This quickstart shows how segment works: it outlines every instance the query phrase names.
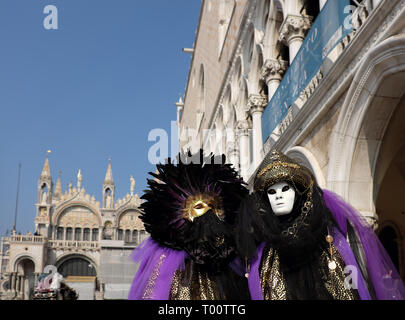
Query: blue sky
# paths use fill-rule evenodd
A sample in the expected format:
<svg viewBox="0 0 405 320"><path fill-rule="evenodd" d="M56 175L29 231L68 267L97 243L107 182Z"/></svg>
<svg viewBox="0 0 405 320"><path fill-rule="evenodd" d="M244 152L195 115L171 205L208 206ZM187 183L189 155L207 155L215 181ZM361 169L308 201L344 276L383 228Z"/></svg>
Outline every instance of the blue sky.
<svg viewBox="0 0 405 320"><path fill-rule="evenodd" d="M37 195L37 184L48 149L52 151L49 157L54 184L60 171L64 191L71 180L75 186L78 168L82 170L84 189L100 201L105 173L110 156L116 188L116 199L124 196L129 190L129 178L132 173L136 181L135 191L141 195L146 186L147 172L155 169L148 161L148 150L154 143L148 141L148 133L155 128L163 128L170 134L170 122L176 120L176 109L174 104L184 92L192 55L181 52L183 47L193 47L201 4L201 0L157 0L153 1L125 0L0 0L0 9L0 236L12 227L16 200L18 162L22 164L17 226L17 230L23 232L34 231L35 204ZM58 10L58 30L46 30L42 24L46 16L43 12L45 5L55 5Z"/></svg>

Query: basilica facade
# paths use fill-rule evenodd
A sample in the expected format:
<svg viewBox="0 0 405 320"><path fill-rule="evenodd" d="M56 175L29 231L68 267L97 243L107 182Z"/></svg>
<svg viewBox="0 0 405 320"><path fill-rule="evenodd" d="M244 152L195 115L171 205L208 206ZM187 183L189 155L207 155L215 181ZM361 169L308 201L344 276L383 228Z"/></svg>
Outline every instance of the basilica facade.
<svg viewBox="0 0 405 320"><path fill-rule="evenodd" d="M67 284L78 291L80 299L126 299L131 283L136 271L136 266L130 259L129 255L133 250L147 235L139 216L141 200L138 195L134 193L135 181L131 175L129 193L122 199L115 199L115 185L110 161L108 165L102 189L103 193L101 202L88 194L83 186L83 179L80 169L77 176L77 185L70 183L67 189L63 192L60 175L54 187L48 156L47 155L37 186L38 190L35 220L35 233L23 235L14 233L9 237L2 238L0 264L1 275L0 286L0 299L32 299L33 288L37 285L39 275L49 272L53 268L63 275Z"/></svg>
<svg viewBox="0 0 405 320"><path fill-rule="evenodd" d="M405 185L405 84L405 0L368 0L346 1L347 5L342 12L325 12L341 1L327 0L203 0L194 45L183 51L192 55L184 98L176 103L180 146L184 149L202 148L207 152L224 153L250 187L256 171L269 150L277 149L306 166L312 171L320 187L336 192L363 214L376 231L404 279L405 272L405 202L402 196ZM350 30L345 36L340 28L328 41L342 38L331 50L326 52L317 70L305 83L304 88L287 91L290 82L302 77L311 63L316 64L313 54L323 42L322 35L339 14L348 14ZM284 105L272 103L298 93L296 99ZM315 29L319 16L326 20L325 29ZM312 43L308 36L322 41Z"/></svg>

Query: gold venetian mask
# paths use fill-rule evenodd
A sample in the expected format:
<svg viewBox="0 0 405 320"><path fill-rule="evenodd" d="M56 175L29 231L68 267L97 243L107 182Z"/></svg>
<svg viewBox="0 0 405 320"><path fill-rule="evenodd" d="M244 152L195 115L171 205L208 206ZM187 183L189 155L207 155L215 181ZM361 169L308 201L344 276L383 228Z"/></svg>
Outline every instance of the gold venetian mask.
<svg viewBox="0 0 405 320"><path fill-rule="evenodd" d="M184 217L190 221L193 221L194 219L203 215L211 209L217 216L222 216L223 212L219 207L218 201L214 198L216 197L206 194L199 194L194 196L190 196L186 201L183 209L184 213Z"/></svg>

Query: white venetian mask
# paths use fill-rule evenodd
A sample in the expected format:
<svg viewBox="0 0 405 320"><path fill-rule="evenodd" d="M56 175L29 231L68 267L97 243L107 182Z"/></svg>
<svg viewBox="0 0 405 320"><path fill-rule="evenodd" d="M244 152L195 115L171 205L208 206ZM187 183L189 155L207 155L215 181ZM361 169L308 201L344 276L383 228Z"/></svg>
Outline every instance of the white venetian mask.
<svg viewBox="0 0 405 320"><path fill-rule="evenodd" d="M295 190L288 182L282 181L273 185L268 188L267 193L271 207L275 215L278 216L290 214L293 208L295 197Z"/></svg>

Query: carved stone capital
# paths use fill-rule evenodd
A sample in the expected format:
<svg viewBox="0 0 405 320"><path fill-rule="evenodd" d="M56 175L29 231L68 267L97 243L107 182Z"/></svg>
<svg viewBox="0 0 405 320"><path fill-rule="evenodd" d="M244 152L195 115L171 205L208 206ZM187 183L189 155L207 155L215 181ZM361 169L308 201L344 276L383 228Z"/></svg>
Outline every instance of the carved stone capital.
<svg viewBox="0 0 405 320"><path fill-rule="evenodd" d="M282 78L284 75L288 67L288 62L283 60L273 59L267 59L264 64L261 71L261 79L267 83L271 81L272 80L277 80L281 82Z"/></svg>
<svg viewBox="0 0 405 320"><path fill-rule="evenodd" d="M257 112L263 113L264 109L267 105L267 97L257 94L250 94L248 98L248 108L250 113L253 114Z"/></svg>
<svg viewBox="0 0 405 320"><path fill-rule="evenodd" d="M297 38L304 40L306 33L311 27L312 17L303 15L298 16L289 14L285 19L279 31L280 33L280 40L288 44L293 40Z"/></svg>

